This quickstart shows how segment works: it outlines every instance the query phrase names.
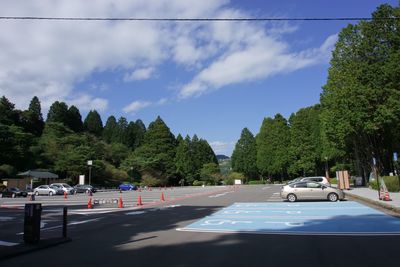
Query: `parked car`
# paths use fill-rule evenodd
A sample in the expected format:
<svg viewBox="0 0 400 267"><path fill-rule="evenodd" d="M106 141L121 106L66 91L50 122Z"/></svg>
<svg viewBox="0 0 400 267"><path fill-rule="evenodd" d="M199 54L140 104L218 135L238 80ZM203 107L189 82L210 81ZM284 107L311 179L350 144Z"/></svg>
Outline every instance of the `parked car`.
<svg viewBox="0 0 400 267"><path fill-rule="evenodd" d="M309 181L301 181L297 182L281 187L281 197L291 202L294 202L298 200L324 200L335 201L344 199L344 194L342 190L338 189L322 183L313 182Z"/></svg>
<svg viewBox="0 0 400 267"><path fill-rule="evenodd" d="M75 189L69 185L65 183L54 183L49 186L51 187L56 187L62 190L68 194L75 194Z"/></svg>
<svg viewBox="0 0 400 267"><path fill-rule="evenodd" d="M91 185L83 184L84 185L80 184L79 184L74 186L76 193L89 193L91 191L93 193L97 192L97 188Z"/></svg>
<svg viewBox="0 0 400 267"><path fill-rule="evenodd" d="M36 187L33 191L33 193L36 195L50 195L48 196L57 195L62 195L64 192L65 191L60 188L55 186L43 185Z"/></svg>
<svg viewBox="0 0 400 267"><path fill-rule="evenodd" d="M119 189L123 191L133 190L137 190L137 186L133 184L128 183L124 183L119 185Z"/></svg>
<svg viewBox="0 0 400 267"><path fill-rule="evenodd" d="M9 197L13 198L18 197L27 197L28 193L25 191L20 190L19 188L14 187L12 188L5 188L1 193L1 197Z"/></svg>
<svg viewBox="0 0 400 267"><path fill-rule="evenodd" d="M314 176L310 177L300 177L288 182L288 184L289 184L301 181L310 181L317 182L325 184L330 185L326 177L320 176Z"/></svg>

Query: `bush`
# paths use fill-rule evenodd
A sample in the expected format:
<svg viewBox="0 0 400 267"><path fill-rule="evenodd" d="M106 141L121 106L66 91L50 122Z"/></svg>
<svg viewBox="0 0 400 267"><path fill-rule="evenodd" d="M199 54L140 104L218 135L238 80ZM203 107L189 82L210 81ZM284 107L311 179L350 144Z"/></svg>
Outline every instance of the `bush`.
<svg viewBox="0 0 400 267"><path fill-rule="evenodd" d="M200 186L204 185L204 181L200 181L196 180L194 181L193 182L193 186Z"/></svg>
<svg viewBox="0 0 400 267"><path fill-rule="evenodd" d="M399 192L400 190L398 177L396 176L385 176L381 178L383 178L386 186L389 192ZM378 190L378 184L376 180L373 181L368 184L373 188L373 189Z"/></svg>
<svg viewBox="0 0 400 267"><path fill-rule="evenodd" d="M234 185L234 179L231 177L225 177L224 180L223 179L225 185Z"/></svg>
<svg viewBox="0 0 400 267"><path fill-rule="evenodd" d="M264 184L264 181L260 180L252 180L254 181L249 181L248 184L251 185L255 185Z"/></svg>
<svg viewBox="0 0 400 267"><path fill-rule="evenodd" d="M337 178L330 178L330 183L333 184L337 184Z"/></svg>

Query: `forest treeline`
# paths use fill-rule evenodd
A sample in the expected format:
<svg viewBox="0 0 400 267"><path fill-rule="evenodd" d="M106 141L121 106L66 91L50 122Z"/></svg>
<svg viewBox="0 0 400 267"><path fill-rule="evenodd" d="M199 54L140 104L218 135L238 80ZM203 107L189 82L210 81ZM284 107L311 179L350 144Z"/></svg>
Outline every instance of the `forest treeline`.
<svg viewBox="0 0 400 267"><path fill-rule="evenodd" d="M147 129L141 120L127 122L127 118L121 117L117 120L113 115L109 117L104 126L99 113L95 110L90 111L83 121L79 109L73 105L69 107L66 103L57 101L51 105L45 122L42 115L40 102L37 97L33 97L27 110L17 110L14 105L4 95L0 100L0 178L13 177L19 172L31 169L42 169L54 171L60 176L73 184L77 183L79 175L88 174L87 160L92 160L91 175L93 183L106 186L114 186L120 183L129 181L154 186L186 184L192 184L196 179L206 183L216 183L213 175L218 171L218 162L214 153L206 140L200 139L195 135L191 138L187 135L184 139L180 134L176 138L162 119L158 117L150 123Z"/></svg>
<svg viewBox="0 0 400 267"><path fill-rule="evenodd" d="M232 157L232 165L233 169L244 174L249 179L269 178L277 180L306 175L325 175L325 167L333 175L336 170L350 170L352 175L362 176L366 182L374 165L380 174L387 174L397 168L394 154L400 150L400 8L382 4L372 15L372 21L362 21L355 25L350 24L340 32L330 63L327 81L323 88L319 104L301 109L291 115L288 120L279 114L264 119L259 132L254 136L247 128L243 129L241 136L235 147Z"/></svg>

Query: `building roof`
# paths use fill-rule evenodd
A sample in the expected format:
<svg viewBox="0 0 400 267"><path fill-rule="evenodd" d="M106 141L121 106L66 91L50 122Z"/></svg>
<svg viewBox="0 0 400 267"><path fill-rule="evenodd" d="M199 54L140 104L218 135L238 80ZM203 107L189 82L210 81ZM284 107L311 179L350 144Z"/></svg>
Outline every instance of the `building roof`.
<svg viewBox="0 0 400 267"><path fill-rule="evenodd" d="M41 171L29 170L25 172L23 172L18 174L18 176L24 176L38 178L45 178L43 179L50 178L58 178L58 175L50 172L45 171Z"/></svg>

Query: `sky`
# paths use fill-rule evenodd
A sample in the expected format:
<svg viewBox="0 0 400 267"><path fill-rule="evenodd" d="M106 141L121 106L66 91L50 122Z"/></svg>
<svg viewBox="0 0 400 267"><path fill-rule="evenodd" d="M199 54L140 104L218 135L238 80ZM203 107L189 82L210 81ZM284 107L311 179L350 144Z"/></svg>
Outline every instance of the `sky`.
<svg viewBox="0 0 400 267"><path fill-rule="evenodd" d="M326 83L330 57L339 33L350 21L220 22L88 21L58 21L0 20L0 95L4 95L20 109L26 109L33 96L39 96L44 117L53 101L63 101L78 108L84 119L90 110L98 110L104 124L109 116L124 117L129 121L141 120L147 125L160 116L175 135L196 135L208 141L216 153L230 156L243 128L247 127L255 136L258 132L263 119L279 113L287 118L301 108L317 104L322 91L321 87ZM378 5L386 3L398 7L398 0L338 0L334 1L314 0L158 0L94 0L90 1L72 0L1 0L0 5L0 16L87 17L176 18L299 18L369 17Z"/></svg>

